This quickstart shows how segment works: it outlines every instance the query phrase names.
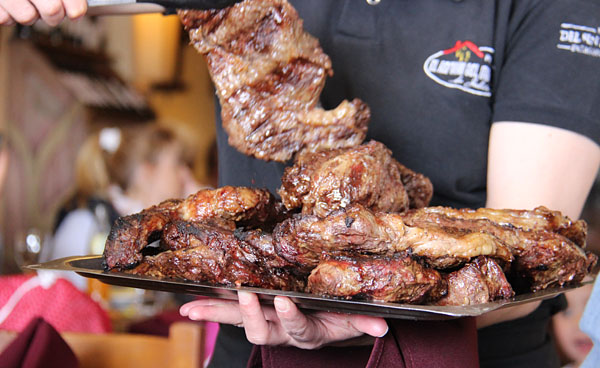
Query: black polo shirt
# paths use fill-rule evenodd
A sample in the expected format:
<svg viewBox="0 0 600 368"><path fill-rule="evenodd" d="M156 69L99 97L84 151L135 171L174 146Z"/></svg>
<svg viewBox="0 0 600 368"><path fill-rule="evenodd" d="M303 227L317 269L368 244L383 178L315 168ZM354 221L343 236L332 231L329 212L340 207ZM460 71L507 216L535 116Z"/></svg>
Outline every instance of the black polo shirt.
<svg viewBox="0 0 600 368"><path fill-rule="evenodd" d="M324 50L332 59L334 76L327 80L321 101L325 109L333 108L344 99L361 98L371 107L372 117L367 137L383 142L391 149L396 159L411 168L428 176L434 184L433 205L479 208L485 205L488 138L491 125L499 121L517 121L544 124L566 129L582 134L598 143L600 139L600 1L591 0L382 0L376 5L370 5L364 0L291 0L303 19L305 29L319 39ZM219 184L264 187L276 191L285 165L251 159L228 146L226 135L218 122ZM530 366L537 358L526 353L549 345L547 332L520 334L515 331L509 349L491 350L505 338L505 323L480 332L480 354L483 367L508 366ZM557 306L550 301L530 318L519 321L519 326L531 324L533 331L540 332ZM516 352L520 353L518 361L507 360Z"/></svg>

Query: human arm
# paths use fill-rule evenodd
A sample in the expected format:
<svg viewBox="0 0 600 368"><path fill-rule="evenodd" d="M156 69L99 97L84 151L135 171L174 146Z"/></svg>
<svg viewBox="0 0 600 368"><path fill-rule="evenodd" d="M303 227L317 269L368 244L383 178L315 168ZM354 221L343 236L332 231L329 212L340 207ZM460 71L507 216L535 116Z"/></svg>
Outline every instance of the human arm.
<svg viewBox="0 0 600 368"><path fill-rule="evenodd" d="M541 205L559 211L573 219L579 218L583 205L596 176L600 162L600 147L592 140L582 135L562 129L544 125L519 122L497 122L491 128L488 161L487 198L486 207L498 208L532 209ZM536 302L492 312L479 317L476 322L479 328L497 323L522 317L534 311L540 303Z"/></svg>
<svg viewBox="0 0 600 368"><path fill-rule="evenodd" d="M39 19L41 19L50 26L57 26L66 16L70 19L76 19L86 14L88 9L87 0L0 0L0 25L11 25L18 23L25 25L30 25ZM192 4L193 8L205 9L222 8L231 5L241 0L162 0L158 2L166 7L179 8L186 7L186 4Z"/></svg>
<svg viewBox="0 0 600 368"><path fill-rule="evenodd" d="M574 219L578 218L600 163L600 149L596 143L582 135L558 128L537 124L513 122L494 123L490 136L490 151L488 161L488 207L501 208L531 209L540 205L560 211ZM277 297L275 301L276 309L260 306L254 294L242 294L239 303L226 301L204 300L187 304L181 310L182 314L193 319L213 321L244 326L249 341L261 345L290 345L305 348L315 348L332 342L354 338L363 334L378 336L385 331L385 321L371 317L343 315L328 313L317 313L305 316L286 298ZM525 316L539 306L539 302L501 310L483 315L477 319L478 328ZM276 308L287 305L289 309Z"/></svg>

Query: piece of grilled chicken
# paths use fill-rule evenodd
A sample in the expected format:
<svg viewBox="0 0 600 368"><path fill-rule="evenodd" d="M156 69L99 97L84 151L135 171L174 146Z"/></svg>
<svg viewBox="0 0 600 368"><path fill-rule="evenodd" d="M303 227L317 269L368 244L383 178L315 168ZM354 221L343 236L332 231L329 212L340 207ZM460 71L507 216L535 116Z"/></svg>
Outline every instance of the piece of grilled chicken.
<svg viewBox="0 0 600 368"><path fill-rule="evenodd" d="M131 268L143 259L142 250L151 242L159 239L164 228L168 223L179 220L211 223L226 229L234 230L238 226L249 228L257 227L269 229L286 216L285 207L266 190L251 188L226 186L221 188L202 190L182 200L170 200L144 210L139 213L119 218L112 227L107 240L104 252L105 264L108 269L119 268Z"/></svg>
<svg viewBox="0 0 600 368"><path fill-rule="evenodd" d="M282 179L282 185L278 192L287 209L301 208L303 214L313 214L319 217L324 217L336 210L343 208L351 204L359 204L378 212L403 212L411 208L427 206L433 194L433 187L428 178L403 166L393 158L390 150L381 143L374 140L357 147L317 152L304 152L296 156L294 165L286 168Z"/></svg>
<svg viewBox="0 0 600 368"><path fill-rule="evenodd" d="M286 0L246 0L225 9L204 11L192 10L179 11L179 15L194 47L205 56L221 104L223 126L229 137L229 144L241 152L260 159L284 162L292 158L295 153L304 150L313 151L358 146L364 140L370 115L369 107L358 99L343 102L335 109L326 111L318 106L319 98L327 76L332 74L331 61L321 48L317 39L304 32L301 20L296 11Z"/></svg>

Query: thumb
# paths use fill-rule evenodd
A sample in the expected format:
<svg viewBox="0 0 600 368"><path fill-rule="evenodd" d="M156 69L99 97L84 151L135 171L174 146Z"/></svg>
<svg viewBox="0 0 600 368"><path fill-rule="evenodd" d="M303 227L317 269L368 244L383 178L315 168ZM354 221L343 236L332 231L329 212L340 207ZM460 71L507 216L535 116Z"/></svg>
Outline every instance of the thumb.
<svg viewBox="0 0 600 368"><path fill-rule="evenodd" d="M355 329L359 331L374 337L382 337L386 335L389 329L389 328L385 319L381 318L362 315L354 315L351 322Z"/></svg>

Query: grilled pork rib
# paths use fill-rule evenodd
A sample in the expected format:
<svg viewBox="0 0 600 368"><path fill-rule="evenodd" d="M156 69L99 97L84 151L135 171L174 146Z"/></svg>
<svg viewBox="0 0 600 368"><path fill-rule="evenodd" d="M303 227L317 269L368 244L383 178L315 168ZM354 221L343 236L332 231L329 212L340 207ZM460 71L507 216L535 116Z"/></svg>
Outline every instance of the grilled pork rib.
<svg viewBox="0 0 600 368"><path fill-rule="evenodd" d="M187 10L178 12L183 24L188 31L192 44L206 58L222 109L223 126L229 137L229 144L245 154L264 160L287 161L297 152L304 150L313 151L358 146L364 140L370 115L368 106L358 99L343 102L335 109L327 111L317 106L327 76L332 74L331 61L319 46L318 40L303 31L302 22L294 8L285 0L247 0L228 8L208 11Z"/></svg>

